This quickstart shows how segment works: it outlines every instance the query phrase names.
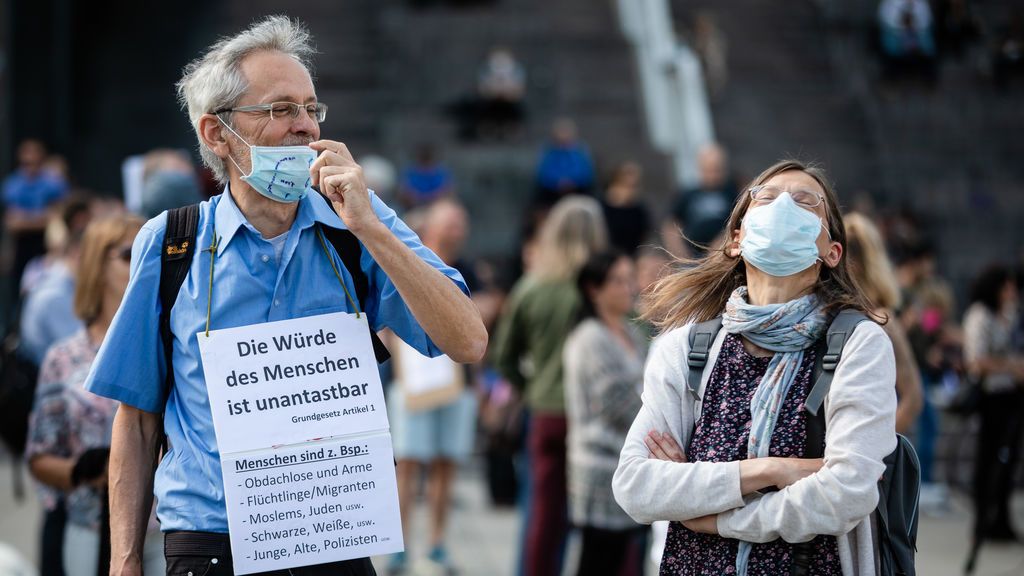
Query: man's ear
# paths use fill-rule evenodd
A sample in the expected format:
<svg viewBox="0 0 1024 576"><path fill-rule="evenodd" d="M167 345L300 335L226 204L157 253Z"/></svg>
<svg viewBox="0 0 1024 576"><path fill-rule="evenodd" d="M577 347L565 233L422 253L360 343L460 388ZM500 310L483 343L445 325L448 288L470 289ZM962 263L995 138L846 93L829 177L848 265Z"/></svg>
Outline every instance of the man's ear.
<svg viewBox="0 0 1024 576"><path fill-rule="evenodd" d="M213 114L204 114L199 121L199 127L198 134L204 145L211 150L219 157L223 159L227 158L230 152L230 148L226 139L227 133L218 117Z"/></svg>

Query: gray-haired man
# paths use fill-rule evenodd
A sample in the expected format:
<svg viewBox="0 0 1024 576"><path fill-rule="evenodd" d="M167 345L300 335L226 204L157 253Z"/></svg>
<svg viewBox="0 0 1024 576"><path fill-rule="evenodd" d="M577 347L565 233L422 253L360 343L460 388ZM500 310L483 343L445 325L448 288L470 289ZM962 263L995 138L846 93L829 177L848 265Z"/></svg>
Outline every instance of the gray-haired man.
<svg viewBox="0 0 1024 576"><path fill-rule="evenodd" d="M327 107L319 103L305 62L312 50L304 27L284 17L269 17L234 37L223 39L186 68L178 90L198 136L202 158L224 185L226 192L200 205L196 242L197 250L169 317L174 347L166 359L159 335L161 249L168 218L165 213L145 224L133 247L131 282L86 383L91 391L121 401L114 427L110 466L112 574L139 574L143 536L154 490L158 500L157 513L164 531L168 574L210 576L233 574L220 461L196 334L211 322L214 329L250 325L340 311L354 312L354 303L341 292L355 293L354 280L336 253L328 251L317 231L327 227L350 231L362 247L360 267L370 285L363 308L373 331L387 327L426 355L445 354L460 362L476 362L486 350L487 334L459 273L443 264L366 186L360 169L343 143L319 138ZM291 570L296 574L374 574L368 558ZM161 412L170 449L152 474ZM174 386L164 401L164 370L172 370ZM275 155L280 146L301 146L286 156ZM316 185L330 203L311 190Z"/></svg>

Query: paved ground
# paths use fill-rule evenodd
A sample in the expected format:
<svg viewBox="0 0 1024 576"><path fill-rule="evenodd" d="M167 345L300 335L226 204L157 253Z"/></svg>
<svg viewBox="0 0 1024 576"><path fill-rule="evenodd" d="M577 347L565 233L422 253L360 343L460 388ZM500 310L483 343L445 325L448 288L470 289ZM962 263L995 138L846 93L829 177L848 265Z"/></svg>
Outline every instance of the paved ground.
<svg viewBox="0 0 1024 576"><path fill-rule="evenodd" d="M466 576L504 576L513 574L519 524L516 512L508 510L494 510L489 507L485 488L478 469L472 466L463 470L456 489L456 506L451 518L450 537L452 554ZM923 517L919 538L918 574L922 576L954 576L959 575L966 552L969 516L961 498L953 498L951 514L941 518ZM0 544L6 544L21 552L32 562L36 561L36 540L39 522L39 509L31 487L26 499L18 504L12 497L12 473L10 461L0 455ZM981 576L1024 576L1024 544L987 546L982 553L977 574ZM437 574L422 558L425 545L420 537L414 537L410 550L416 561L410 576ZM1024 494L1019 494L1015 502L1018 532L1024 533ZM419 535L425 534L426 522L424 509L417 514L415 532ZM384 559L375 559L382 575ZM570 558L575 547L570 546Z"/></svg>

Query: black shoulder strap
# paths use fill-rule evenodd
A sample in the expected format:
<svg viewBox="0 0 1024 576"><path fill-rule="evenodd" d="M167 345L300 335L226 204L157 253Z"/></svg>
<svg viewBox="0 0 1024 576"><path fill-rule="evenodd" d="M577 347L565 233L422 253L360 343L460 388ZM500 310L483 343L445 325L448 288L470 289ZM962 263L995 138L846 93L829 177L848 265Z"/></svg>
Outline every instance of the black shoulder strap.
<svg viewBox="0 0 1024 576"><path fill-rule="evenodd" d="M170 315L180 289L187 275L194 254L199 216L199 204L193 204L168 210L167 223L161 257L160 296L161 308L159 326L161 338L165 354L166 370L164 392L164 404L174 384L174 372L172 366L173 338L170 327Z"/></svg>
<svg viewBox="0 0 1024 576"><path fill-rule="evenodd" d="M833 318L825 337L818 342L815 348L816 354L813 374L814 384L805 402L804 408L809 413L806 423L806 450L804 458L823 458L826 432L824 412L820 410L831 386L835 370L842 357L843 348L857 326L868 319L862 312L849 309L842 311Z"/></svg>
<svg viewBox="0 0 1024 576"><path fill-rule="evenodd" d="M698 396L700 385L711 347L722 327L722 316L695 324L691 327L689 334L689 351L687 357L688 372L687 377L687 386L690 393L695 399L700 400Z"/></svg>
<svg viewBox="0 0 1024 576"><path fill-rule="evenodd" d="M345 229L339 229L328 226L320 226L327 240L338 254L344 267L349 271L354 284L357 299L361 310L365 311L365 306L369 293L369 279L361 267L360 262L363 247L353 233ZM371 339L376 359L380 364L390 359L390 353L375 332L371 331Z"/></svg>
<svg viewBox="0 0 1024 576"><path fill-rule="evenodd" d="M823 347L824 353L817 356L815 368L816 380L805 402L805 408L811 415L817 415L830 388L835 370L841 360L844 347L849 338L860 323L869 319L863 312L851 309L846 309L838 313L833 319L828 329Z"/></svg>

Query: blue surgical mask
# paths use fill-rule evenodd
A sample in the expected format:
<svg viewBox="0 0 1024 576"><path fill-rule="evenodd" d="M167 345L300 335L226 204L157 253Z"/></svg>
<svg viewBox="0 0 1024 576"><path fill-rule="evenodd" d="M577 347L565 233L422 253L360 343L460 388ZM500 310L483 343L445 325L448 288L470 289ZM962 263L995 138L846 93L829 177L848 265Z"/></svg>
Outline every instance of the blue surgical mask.
<svg viewBox="0 0 1024 576"><path fill-rule="evenodd" d="M307 146L252 146L226 123L222 121L223 125L250 148L251 172L247 175L243 175L241 179L267 198L284 203L297 202L306 196L311 183L310 167L317 157L317 153ZM242 170L229 154L229 158L241 172Z"/></svg>
<svg viewBox="0 0 1024 576"><path fill-rule="evenodd" d="M771 203L749 209L743 220L744 237L740 244L741 255L747 263L771 276L782 277L793 275L809 268L820 258L816 242L823 225L819 217L810 211L797 205L788 192L784 192Z"/></svg>

